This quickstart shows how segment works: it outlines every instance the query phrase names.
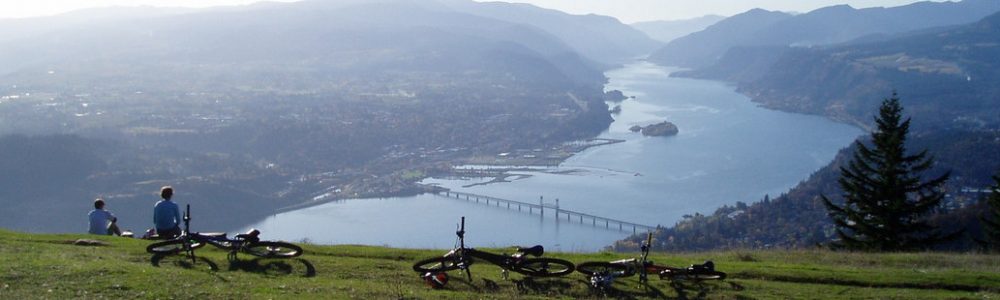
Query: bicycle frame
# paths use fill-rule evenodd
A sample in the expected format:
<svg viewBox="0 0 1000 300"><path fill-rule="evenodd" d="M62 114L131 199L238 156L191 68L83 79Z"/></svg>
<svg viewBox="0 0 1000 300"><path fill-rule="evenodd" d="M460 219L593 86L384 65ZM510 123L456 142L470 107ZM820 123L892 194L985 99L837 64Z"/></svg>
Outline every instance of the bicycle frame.
<svg viewBox="0 0 1000 300"><path fill-rule="evenodd" d="M238 234L231 238L227 237L227 233L216 233L210 234L206 233L190 232L190 205L188 205L183 218L184 228L181 235L172 239L152 244L146 247L148 252L156 254L171 254L182 251L191 258L193 264L196 260L194 250L206 244L210 244L220 249L229 251L228 260L236 260L238 252L245 252L255 256L269 258L286 258L299 256L303 253L301 247L289 243L277 241L261 241L258 236L260 232L254 229L246 233Z"/></svg>
<svg viewBox="0 0 1000 300"><path fill-rule="evenodd" d="M456 260L456 264L460 266L460 269L464 270L469 280L471 280L471 272L468 267L474 262L473 258L480 259L501 267L502 271L502 277L508 280L508 270L512 269L518 265L522 260L524 254L519 252L512 255L501 255L477 250L473 248L466 248L464 242L464 233L465 217L461 218L460 228L456 233L459 239L459 248L454 249L444 256L446 257L453 256Z"/></svg>
<svg viewBox="0 0 1000 300"><path fill-rule="evenodd" d="M467 277L471 280L471 272L468 267L477 260L482 260L498 266L502 269L502 275L503 279L508 279L509 275L508 271L517 267L523 260L523 253L518 252L512 255L500 254L496 254L482 251L472 248L459 248L453 250L444 256L454 258L457 265L466 272Z"/></svg>
<svg viewBox="0 0 1000 300"><path fill-rule="evenodd" d="M530 258L525 255L540 256L545 252L541 245L529 248L518 248L514 254L497 254L466 247L464 243L464 217L462 217L461 225L456 232L458 239L458 247L450 251L443 256L419 261L414 266L414 270L420 272L442 272L459 269L466 273L467 278L471 281L471 273L469 266L479 259L501 267L503 279L508 279L510 270L527 275L541 277L562 276L571 273L574 269L573 264L568 261L552 258Z"/></svg>
<svg viewBox="0 0 1000 300"><path fill-rule="evenodd" d="M245 234L239 234L233 239L229 239L226 233L216 234L203 234L198 232L190 233L190 222L191 218L190 209L190 204L187 204L183 218L184 228L181 238L187 241L185 248L185 252L190 256L194 263L196 259L194 252L194 248L189 245L192 240L198 242L212 245L220 249L229 250L227 258L231 260L237 259L237 253L246 245L254 243L258 241L257 235L259 231L253 230Z"/></svg>
<svg viewBox="0 0 1000 300"><path fill-rule="evenodd" d="M725 279L725 273L714 271L714 264L708 261L700 265L695 265L685 268L678 268L654 264L648 258L653 233L649 232L646 240L641 246L642 253L641 257L603 263L599 262L589 262L581 264L581 269L596 268L581 272L590 275L591 285L596 288L607 288L617 277L627 277L639 273L639 280L641 284L648 284L648 274L656 274L662 279L668 279L672 280L692 278L696 280L707 279Z"/></svg>

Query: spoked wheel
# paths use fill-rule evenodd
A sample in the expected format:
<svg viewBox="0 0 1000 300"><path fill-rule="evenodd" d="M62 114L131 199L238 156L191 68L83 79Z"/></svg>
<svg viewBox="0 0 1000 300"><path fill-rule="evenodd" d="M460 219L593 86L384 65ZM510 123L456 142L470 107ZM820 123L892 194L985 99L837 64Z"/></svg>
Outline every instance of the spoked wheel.
<svg viewBox="0 0 1000 300"><path fill-rule="evenodd" d="M565 260L552 258L531 258L525 260L513 269L513 271L523 274L536 277L551 277L568 275L574 271L574 265L570 262Z"/></svg>
<svg viewBox="0 0 1000 300"><path fill-rule="evenodd" d="M630 268L626 265L606 262L585 262L576 266L576 270L589 276L601 274L606 275L613 274L617 277L626 277L634 275L634 272L630 272Z"/></svg>
<svg viewBox="0 0 1000 300"><path fill-rule="evenodd" d="M459 269L459 266L454 258L450 257L436 257L434 258L426 259L419 261L413 265L413 270L417 272L422 273L433 272L431 273L444 272Z"/></svg>
<svg viewBox="0 0 1000 300"><path fill-rule="evenodd" d="M255 256L267 258L287 258L300 256L303 252L302 248L294 244L282 242L261 241L247 246L243 249L247 253Z"/></svg>
<svg viewBox="0 0 1000 300"><path fill-rule="evenodd" d="M170 240L158 242L148 245L146 249L148 253L158 254L162 255L175 254L181 252L185 250L185 243L183 240L173 239L175 240ZM204 244L196 241L190 241L189 244L192 249L196 249L204 246Z"/></svg>

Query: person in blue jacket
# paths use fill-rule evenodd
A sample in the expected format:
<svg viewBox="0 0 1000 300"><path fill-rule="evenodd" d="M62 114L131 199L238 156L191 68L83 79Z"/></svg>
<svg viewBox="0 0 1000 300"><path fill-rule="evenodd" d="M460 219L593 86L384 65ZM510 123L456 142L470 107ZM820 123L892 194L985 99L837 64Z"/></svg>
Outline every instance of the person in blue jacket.
<svg viewBox="0 0 1000 300"><path fill-rule="evenodd" d="M172 187L168 186L161 187L160 195L162 199L155 204L153 214L156 231L159 237L164 238L170 238L178 236L182 233L179 225L182 220L178 205L171 200L173 193Z"/></svg>

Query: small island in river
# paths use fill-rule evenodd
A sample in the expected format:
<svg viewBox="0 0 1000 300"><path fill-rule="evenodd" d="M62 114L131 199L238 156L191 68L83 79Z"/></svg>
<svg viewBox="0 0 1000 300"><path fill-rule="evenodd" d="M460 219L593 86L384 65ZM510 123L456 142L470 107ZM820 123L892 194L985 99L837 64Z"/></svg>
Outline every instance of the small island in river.
<svg viewBox="0 0 1000 300"><path fill-rule="evenodd" d="M629 131L636 132L641 132L645 136L670 136L677 135L679 131L678 127L674 124L667 121L663 122L646 126L642 126L636 125L631 127Z"/></svg>

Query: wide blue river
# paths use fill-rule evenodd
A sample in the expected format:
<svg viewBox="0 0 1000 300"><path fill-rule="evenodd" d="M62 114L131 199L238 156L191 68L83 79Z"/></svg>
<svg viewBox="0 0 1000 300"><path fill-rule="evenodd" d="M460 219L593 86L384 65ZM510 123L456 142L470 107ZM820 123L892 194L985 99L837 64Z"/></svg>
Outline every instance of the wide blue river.
<svg viewBox="0 0 1000 300"><path fill-rule="evenodd" d="M626 142L591 148L574 156L555 168L519 173L527 175L508 183L468 186L484 179L427 179L424 183L437 184L458 191L534 203L541 198L549 205L558 199L560 208L647 225L671 226L687 214L709 214L722 205L758 201L766 195L775 196L786 191L832 160L838 150L848 145L862 133L859 129L818 117L781 112L760 108L728 85L718 82L668 77L671 69L647 63L636 63L605 73L610 79L607 89L616 89L636 98L621 102L621 112L601 138L622 139ZM451 248L455 240L454 229L461 216L467 216L467 244L476 247L542 244L548 249L562 251L596 251L632 233L631 228L621 231L577 219L557 221L549 209L544 216L500 208L432 195L422 195L417 197L344 200L275 215L249 227L261 229L266 238L329 244L361 244L416 248ZM657 123L665 120L677 124L680 134L669 137L646 137L628 130L631 126Z"/></svg>

